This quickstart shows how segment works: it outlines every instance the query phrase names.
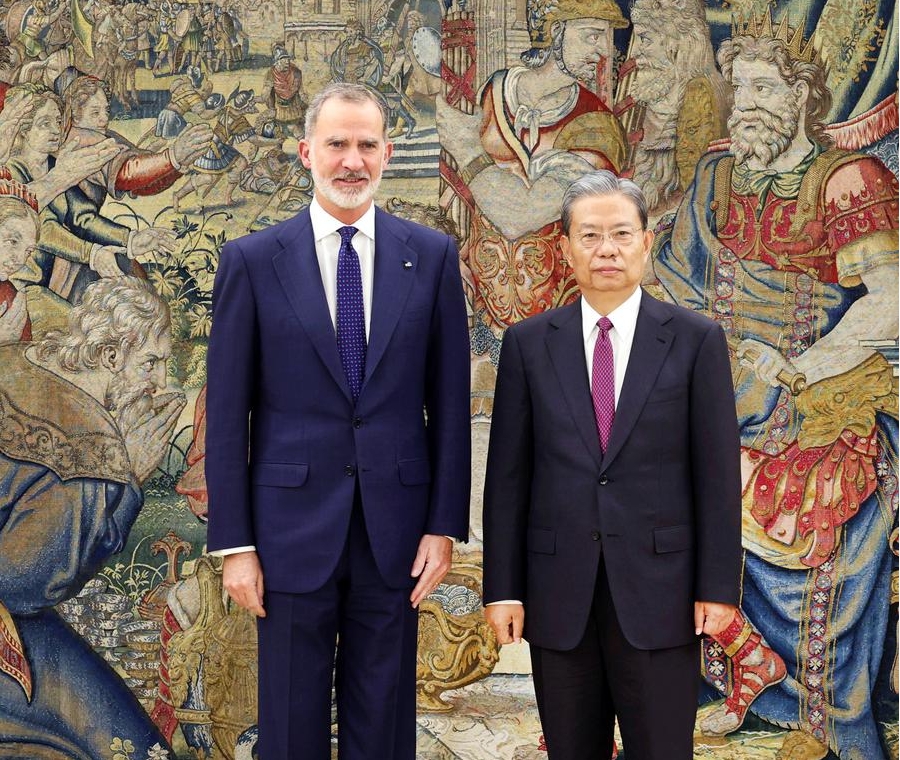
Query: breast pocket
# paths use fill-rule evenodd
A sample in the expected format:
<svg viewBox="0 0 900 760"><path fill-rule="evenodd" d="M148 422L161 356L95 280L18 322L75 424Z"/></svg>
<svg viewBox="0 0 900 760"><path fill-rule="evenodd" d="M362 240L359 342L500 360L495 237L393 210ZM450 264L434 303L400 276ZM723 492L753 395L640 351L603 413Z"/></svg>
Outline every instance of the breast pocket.
<svg viewBox="0 0 900 760"><path fill-rule="evenodd" d="M667 403L677 401L686 400L688 393L688 387L685 385L675 385L671 386L655 387L647 398L647 403Z"/></svg>
<svg viewBox="0 0 900 760"><path fill-rule="evenodd" d="M422 322L426 321L430 318L431 310L427 307L411 308L404 312L402 319L408 322Z"/></svg>

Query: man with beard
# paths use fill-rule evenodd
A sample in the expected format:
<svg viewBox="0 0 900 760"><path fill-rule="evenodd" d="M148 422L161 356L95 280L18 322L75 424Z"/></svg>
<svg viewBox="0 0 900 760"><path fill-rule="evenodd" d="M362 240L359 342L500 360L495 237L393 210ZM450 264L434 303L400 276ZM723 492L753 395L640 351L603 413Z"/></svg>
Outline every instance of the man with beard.
<svg viewBox="0 0 900 760"><path fill-rule="evenodd" d="M67 332L50 334L39 344L13 344L0 348L5 377L0 388L0 476L4 485L0 502L0 642L0 740L15 756L92 758L107 757L113 738L132 741L136 757L147 757L156 744L161 758L168 746L120 677L61 619L54 606L76 595L107 559L123 549L144 501L141 486L160 462L185 401L181 394L154 395L166 386L166 363L170 350L170 325L167 307L144 280L123 278L101 280L86 289L83 303L71 311Z"/></svg>
<svg viewBox="0 0 900 760"><path fill-rule="evenodd" d="M290 220L224 245L213 292L214 318L208 357L206 464L209 549L224 554L223 585L235 602L259 616L259 756L271 760L326 760L331 757L331 694L335 685L342 760L412 760L415 756L415 674L418 606L449 570L453 537L465 540L468 532L470 448L469 343L458 256L451 236L377 210L372 201L393 147L387 140L386 104L364 85L336 82L317 95L308 108L299 159L313 175L316 193L309 207Z"/></svg>
<svg viewBox="0 0 900 760"><path fill-rule="evenodd" d="M766 720L797 729L786 738L781 757L822 758L831 750L842 757L885 758L872 709L874 684L881 662L890 598L892 505L897 499L897 390L890 365L868 341L897 345L897 179L875 158L832 148L821 121L832 103L820 55L784 19L775 30L769 15L738 24L733 38L722 43L717 59L734 92L730 149L705 156L654 263L661 284L675 301L708 313L721 323L730 339L742 444L744 576L741 611L705 651L705 673L727 699L700 721L704 733L722 735L740 728L749 709Z"/></svg>
<svg viewBox="0 0 900 760"><path fill-rule="evenodd" d="M496 71L481 89L474 115L466 115L438 97L437 125L442 146L456 163L441 168L470 217L468 237L461 254L471 273L473 306L481 339L477 352L496 358L502 333L511 324L572 300L578 289L559 252L560 227L559 210L565 189L576 179L595 168L620 172L626 156L624 132L608 105L611 98L607 74L614 56L613 31L628 25L614 1L561 0L530 26L532 48L521 55L524 65ZM493 391L493 367L485 361L487 379L480 391Z"/></svg>
<svg viewBox="0 0 900 760"><path fill-rule="evenodd" d="M731 105L730 92L716 67L705 14L705 5L697 0L682 0L672 3L655 0L636 0L631 12L633 31L630 52L634 67L632 76L627 76L628 62L620 70L620 92L631 97L637 110L633 118L626 112L622 117L628 133L640 130L641 140L634 148L634 180L643 190L651 210L657 209L685 189L693 177L693 169L710 142L725 135L725 123ZM689 167L690 175L681 176L680 166ZM693 115L700 116L691 124Z"/></svg>

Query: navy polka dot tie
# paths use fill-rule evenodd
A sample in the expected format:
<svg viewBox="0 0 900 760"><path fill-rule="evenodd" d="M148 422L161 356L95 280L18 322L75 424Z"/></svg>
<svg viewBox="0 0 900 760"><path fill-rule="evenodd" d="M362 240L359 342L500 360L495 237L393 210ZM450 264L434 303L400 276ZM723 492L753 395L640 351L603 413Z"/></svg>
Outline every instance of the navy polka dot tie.
<svg viewBox="0 0 900 760"><path fill-rule="evenodd" d="M597 323L599 330L594 350L591 389L597 427L601 450L606 451L615 414L615 376L613 351L609 335L609 331L613 326L609 318L603 317Z"/></svg>
<svg viewBox="0 0 900 760"><path fill-rule="evenodd" d="M341 239L337 268L336 289L337 293L336 326L337 343L341 362L351 390L354 402L358 399L364 375L366 356L366 340L363 295L361 273L358 255L350 242L357 231L355 227L345 226L338 229Z"/></svg>

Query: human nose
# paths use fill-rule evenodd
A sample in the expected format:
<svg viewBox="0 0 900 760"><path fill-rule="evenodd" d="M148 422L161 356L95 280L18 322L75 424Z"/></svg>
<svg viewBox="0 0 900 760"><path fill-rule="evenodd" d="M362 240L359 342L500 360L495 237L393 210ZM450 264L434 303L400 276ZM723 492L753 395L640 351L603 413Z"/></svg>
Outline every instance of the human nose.
<svg viewBox="0 0 900 760"><path fill-rule="evenodd" d="M344 167L352 171L359 171L364 165L360 151L354 147L350 147L345 153L343 160Z"/></svg>
<svg viewBox="0 0 900 760"><path fill-rule="evenodd" d="M595 239L594 250L595 253L600 252L607 256L610 250L614 256L617 251L619 246L613 240L611 233L598 232Z"/></svg>
<svg viewBox="0 0 900 760"><path fill-rule="evenodd" d="M734 104L736 109L742 111L750 110L756 106L754 104L747 87L737 87L734 91Z"/></svg>
<svg viewBox="0 0 900 760"><path fill-rule="evenodd" d="M156 390L164 390L167 385L167 366L165 361L156 362L151 374L151 380Z"/></svg>

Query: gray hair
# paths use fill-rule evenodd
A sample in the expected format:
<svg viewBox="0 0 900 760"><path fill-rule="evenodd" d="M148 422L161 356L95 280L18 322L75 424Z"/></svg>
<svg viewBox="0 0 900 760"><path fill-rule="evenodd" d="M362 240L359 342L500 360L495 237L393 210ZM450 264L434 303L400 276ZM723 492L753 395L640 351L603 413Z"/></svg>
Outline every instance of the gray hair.
<svg viewBox="0 0 900 760"><path fill-rule="evenodd" d="M306 111L304 129L304 136L309 140L314 131L322 107L327 100L337 98L347 103L364 104L368 102L374 103L379 109L382 118L384 138L387 141L388 123L389 114L387 106L382 96L370 88L362 84L346 82L335 82L327 86L314 96Z"/></svg>
<svg viewBox="0 0 900 760"><path fill-rule="evenodd" d="M143 345L150 334L158 337L170 329L170 318L167 305L147 281L130 276L104 278L90 284L85 290L82 302L71 310L68 319L68 331L52 331L37 346L38 357L42 360L54 357L61 368L73 372L96 369L99 365L102 350L110 346L126 353Z"/></svg>
<svg viewBox="0 0 900 760"><path fill-rule="evenodd" d="M641 229L646 229L648 225L648 204L641 188L631 180L620 178L608 170L598 170L586 174L574 182L567 188L562 201L561 218L562 230L565 235L569 234L571 222L572 208L575 202L584 197L617 194L621 194L634 203L637 209L641 224Z"/></svg>

